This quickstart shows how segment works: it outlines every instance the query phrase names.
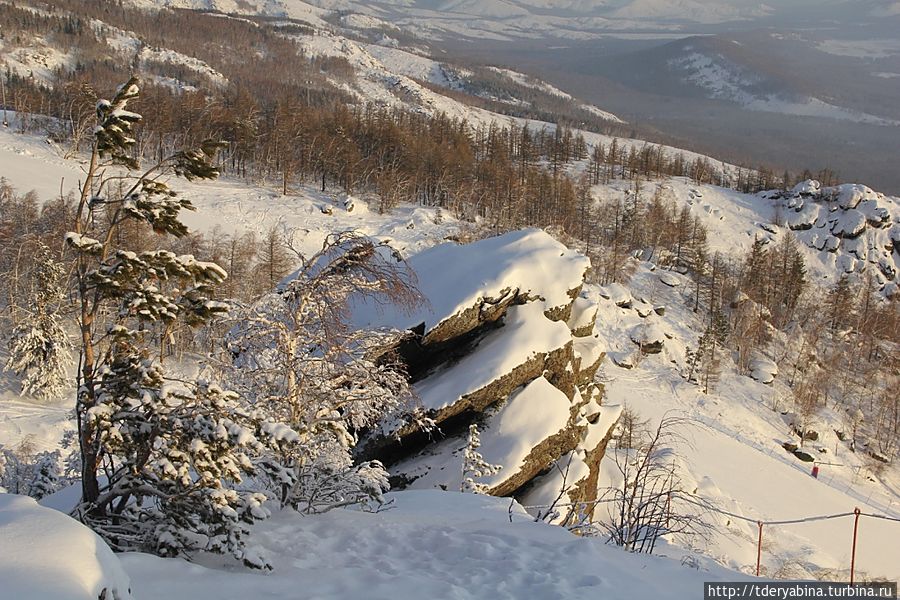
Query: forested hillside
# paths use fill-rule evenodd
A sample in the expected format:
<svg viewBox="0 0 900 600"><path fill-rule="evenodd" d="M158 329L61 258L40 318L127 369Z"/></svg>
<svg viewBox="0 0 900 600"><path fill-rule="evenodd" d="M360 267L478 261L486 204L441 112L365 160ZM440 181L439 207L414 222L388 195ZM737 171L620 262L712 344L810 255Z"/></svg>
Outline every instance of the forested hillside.
<svg viewBox="0 0 900 600"><path fill-rule="evenodd" d="M790 516L852 515L854 506L885 521L854 568L866 578L894 577L900 443L900 200L835 175L745 167L634 138L623 120L522 73L434 56L412 35L322 11L303 19L104 3L0 2L3 96L0 141L0 353L0 489L40 499L94 530L71 529L71 541L114 550L84 568L62 561L70 589L125 598L128 575L147 593L189 595L198 571L183 560L232 570L240 590L255 588L242 569L285 570L270 585L274 594L313 565L291 538L327 538L334 557L359 534L361 560L376 561L377 545L392 546L385 569L403 572L420 553L431 585L463 586L461 578L432 575L475 546L489 561L508 551L522 552L514 566L497 571L521 587L546 584L547 597L572 596L579 587L611 588L602 578L531 580L521 575L564 545L574 564L620 564L595 545L559 544L569 532L638 553L662 553L723 579L732 570L774 578L845 579L850 572L828 522L807 533L782 532L767 541L765 557L750 546L767 526ZM55 515L15 498L0 508L0 534L22 540L21 516L51 523ZM456 520L426 548L403 538L433 531L439 506ZM457 511L431 490L502 496L506 502L461 500ZM40 561L0 560L30 588ZM644 566L626 561L612 578L625 582ZM498 574L472 582L473 597L482 597ZM808 462L828 470L820 481L807 476ZM341 589L359 593L362 579L352 574ZM337 577L321 594L339 597ZM675 575L677 589L697 582Z"/></svg>

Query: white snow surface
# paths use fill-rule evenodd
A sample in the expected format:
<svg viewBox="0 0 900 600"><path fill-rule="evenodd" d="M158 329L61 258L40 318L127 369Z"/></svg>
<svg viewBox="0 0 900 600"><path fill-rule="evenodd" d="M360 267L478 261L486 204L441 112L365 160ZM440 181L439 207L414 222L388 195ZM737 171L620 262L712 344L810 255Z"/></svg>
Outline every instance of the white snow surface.
<svg viewBox="0 0 900 600"><path fill-rule="evenodd" d="M19 600L97 600L105 589L109 597L124 600L131 598L129 578L117 558L106 544L88 528L56 510L39 506L33 499L23 496L0 493L0 587L4 598Z"/></svg>
<svg viewBox="0 0 900 600"><path fill-rule="evenodd" d="M703 581L744 580L742 576L702 560L699 570L682 567L678 562L659 557L624 553L598 539L579 538L560 528L536 522L517 504L502 498L431 490L390 493L391 509L375 513L338 509L323 515L303 517L287 509L255 529L255 539L270 554L275 570L266 576L223 566L210 556L203 566L178 559L163 559L141 554L124 554L120 559L132 579L135 597L174 600L245 600L249 598L365 598L373 600L410 600L422 598L453 598L457 600L599 598L614 600L657 600L661 598L689 598L701 593Z"/></svg>
<svg viewBox="0 0 900 600"><path fill-rule="evenodd" d="M693 313L689 290L664 286L648 263L642 263L628 287L635 296L668 307L660 321L673 338L667 339L662 353L634 360L633 369L620 368L608 361L601 368L600 377L605 389L604 407L620 404L636 411L653 426L667 414L679 415L694 423L679 430L686 438L674 447L684 480L683 488L724 510L746 516L751 523L713 514L715 530L707 541L696 541L695 549L738 571L753 574L756 562L756 520L781 520L850 512L858 506L865 512L900 517L900 500L895 469L876 475L867 468L864 453L853 453L833 432L841 427L839 417L818 428L820 440L807 446L822 464L818 480L810 476L810 467L780 447L781 442L792 439L789 426L780 412L790 406L788 387L779 377L768 385L737 374L728 357L719 387L707 396L697 384L686 382L682 376L688 348L695 348L704 317ZM851 517L833 520L780 526L766 526L762 563L764 575L799 579L826 578L849 580ZM863 518L860 522L860 542L857 549L857 577L900 577L900 523ZM601 303L595 332L614 356L635 354L627 335L643 321L634 308L622 308L605 299ZM611 448L603 460L600 488L619 484ZM666 551L676 558L688 550L677 551L672 546ZM596 516L604 517L602 505Z"/></svg>
<svg viewBox="0 0 900 600"><path fill-rule="evenodd" d="M525 305L509 307L503 327L489 334L480 342L475 350L451 366L427 378L414 387L424 409L435 410L451 405L463 397L482 388L501 377L540 353L547 353L565 346L572 338L566 323L551 321L546 318L541 303L532 302Z"/></svg>
<svg viewBox="0 0 900 600"><path fill-rule="evenodd" d="M569 249L541 230L525 229L463 245L447 243L428 249L411 257L408 262L418 277L418 288L429 302L410 314L399 309L363 304L355 310L354 321L360 326L388 327L401 330L424 323L426 333L453 316L477 304L481 299L498 299L510 293L526 294L539 300L544 309L564 306L572 301L567 292L580 287L585 272L590 266L589 259L580 253Z"/></svg>
<svg viewBox="0 0 900 600"><path fill-rule="evenodd" d="M488 463L503 467L495 474L479 478L475 481L493 487L501 484L519 472L532 449L542 442L565 428L570 415L570 401L563 392L556 388L546 378L540 377L512 394L508 400L495 409L489 410L484 423L479 427L481 445L478 451ZM467 444L466 435L445 439L417 455L400 463L390 470L414 479L409 487L413 489L440 489L459 491L462 480L463 455Z"/></svg>
<svg viewBox="0 0 900 600"><path fill-rule="evenodd" d="M623 411L624 406L620 404L604 404L600 407L600 411L596 421L588 425L586 434L579 446L589 451L595 449L609 433L611 429L619 419Z"/></svg>
<svg viewBox="0 0 900 600"><path fill-rule="evenodd" d="M488 417L488 424L481 436L481 445L479 451L489 463L504 465L504 469L496 474L481 478L479 482L494 486L514 475L524 464L526 458L534 447L565 428L570 415L569 411L570 403L566 395L542 376L517 391L495 412Z"/></svg>

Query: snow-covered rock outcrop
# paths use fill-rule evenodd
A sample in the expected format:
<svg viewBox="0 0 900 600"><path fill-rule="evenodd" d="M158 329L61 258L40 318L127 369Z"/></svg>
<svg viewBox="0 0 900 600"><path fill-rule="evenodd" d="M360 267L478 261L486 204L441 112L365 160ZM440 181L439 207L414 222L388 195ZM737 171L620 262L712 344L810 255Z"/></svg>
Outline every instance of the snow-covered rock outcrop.
<svg viewBox="0 0 900 600"><path fill-rule="evenodd" d="M0 596L22 600L127 600L132 598L129 578L110 548L93 532L73 519L52 509L39 506L35 500L24 496L0 494Z"/></svg>
<svg viewBox="0 0 900 600"><path fill-rule="evenodd" d="M433 420L437 428L428 434L414 424L385 426L365 436L359 445L361 458L376 458L387 464L398 486L460 490L469 423L477 423L482 435L479 452L488 463L502 466L499 472L479 479L493 495L520 497L563 458L577 457L580 465L566 483L572 501L593 500L597 489L583 483L596 472L615 419L599 420L602 391L593 378L606 353L593 334L599 298L582 292L584 276L590 264L587 258L563 246L542 230L526 229L464 245L444 244L415 255L409 261L427 303L411 314L392 307L359 306L353 319L359 326L396 328L410 332L396 351L406 364L413 386L427 417ZM599 421L603 431L592 430Z"/></svg>
<svg viewBox="0 0 900 600"><path fill-rule="evenodd" d="M900 211L896 198L891 198L860 184L845 184L832 187L822 187L818 181L810 180L799 184L790 191L769 195L778 203L777 212L783 215L784 224L792 230L800 241L812 249L831 254L833 263L840 273L851 274L873 273L875 281L886 297L896 293L900 268Z"/></svg>

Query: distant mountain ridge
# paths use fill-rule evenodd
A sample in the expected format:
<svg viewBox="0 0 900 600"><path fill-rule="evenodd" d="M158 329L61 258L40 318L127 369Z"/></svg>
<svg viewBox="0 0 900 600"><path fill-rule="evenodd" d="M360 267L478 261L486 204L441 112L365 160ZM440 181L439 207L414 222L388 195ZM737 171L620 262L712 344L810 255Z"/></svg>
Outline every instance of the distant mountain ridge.
<svg viewBox="0 0 900 600"><path fill-rule="evenodd" d="M315 22L332 12L362 15L389 23L399 24L423 37L446 38L451 34L458 38L484 39L561 38L583 39L600 32L636 30L680 30L693 26L709 26L735 22L747 23L812 10L819 19L832 8L847 14L851 4L853 14L867 15L874 18L900 15L900 3L875 0L864 0L865 7L860 11L860 3L847 0L800 1L774 0L766 3L748 0L358 0L128 0L134 5L210 10L222 12L287 17Z"/></svg>

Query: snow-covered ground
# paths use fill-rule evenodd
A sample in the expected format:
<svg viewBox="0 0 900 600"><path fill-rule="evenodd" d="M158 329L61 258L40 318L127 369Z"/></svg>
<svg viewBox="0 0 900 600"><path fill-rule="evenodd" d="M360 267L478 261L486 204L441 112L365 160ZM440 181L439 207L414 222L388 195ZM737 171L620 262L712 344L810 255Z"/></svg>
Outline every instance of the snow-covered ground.
<svg viewBox="0 0 900 600"><path fill-rule="evenodd" d="M314 517L303 517L290 511L282 512L256 529L254 538L273 557L274 571L266 576L209 561L203 566L176 559L163 559L141 554L123 554L120 559L131 579L135 598L166 598L170 600L218 600L296 597L299 590L308 598L363 598L394 600L426 598L483 599L552 599L573 598L644 599L700 597L704 581L737 581L743 577L703 560L697 570L659 557L626 554L595 539L579 538L558 527L537 523L518 506L505 499L441 491L408 491L388 495L392 505L377 514L341 509Z"/></svg>
<svg viewBox="0 0 900 600"><path fill-rule="evenodd" d="M90 530L67 516L49 508L40 507L33 499L23 496L0 493L0 570L0 579L4 598L15 598L67 600L106 599L130 600L130 582L118 559L104 542Z"/></svg>
<svg viewBox="0 0 900 600"><path fill-rule="evenodd" d="M93 533L65 516L21 496L0 495L0 577L10 598L96 599L101 589L116 589L116 598L150 599L189 600L245 600L249 598L295 598L299 593L308 598L364 598L391 600L422 598L487 599L553 599L594 597L641 600L696 597L703 593L703 583L746 579L703 558L689 566L665 558L624 553L598 539L578 537L559 527L537 522L518 505L502 498L437 491L407 491L387 495L387 504L377 513L342 508L323 515L303 516L287 508L253 530L253 541L274 565L271 573L251 572L218 556L203 556L195 564L176 558L165 559L138 553L113 554Z"/></svg>
<svg viewBox="0 0 900 600"><path fill-rule="evenodd" d="M863 453L851 453L846 444L839 442L829 422L821 422L819 441L809 446L817 450L822 463L818 480L810 476L810 466L784 450L780 444L791 439L790 427L781 412L790 409L788 388L777 378L771 387L736 373L734 367L726 368L716 390L708 395L682 377L686 347L696 347L701 318L691 311L687 279L673 288L660 280L678 281L678 274L651 271L649 263L643 263L629 285L633 297L654 306L666 306L665 315L641 318L635 308L619 308L613 299L602 301L595 331L605 341L608 354L618 362L629 355L635 368L625 369L608 360L600 370L606 393L604 402L626 405L654 424L667 414L682 415L694 424L681 430L687 440L675 449L686 480L686 489L721 509L749 518L748 522L712 514L717 527L708 540L698 543L698 550L737 570L752 574L755 570L757 531L755 521L786 520L851 512L858 506L865 512L900 517L900 479L895 471L887 471L879 477L866 469ZM766 527L764 534L763 566L765 575L800 578L849 579L852 517L826 521ZM900 523L861 518L856 568L870 577L900 577ZM628 333L648 319L655 319L667 338L662 353L641 358ZM606 485L615 485L618 477L610 451L605 458Z"/></svg>

